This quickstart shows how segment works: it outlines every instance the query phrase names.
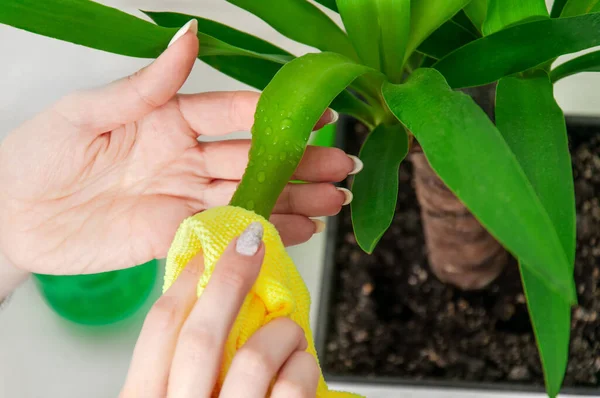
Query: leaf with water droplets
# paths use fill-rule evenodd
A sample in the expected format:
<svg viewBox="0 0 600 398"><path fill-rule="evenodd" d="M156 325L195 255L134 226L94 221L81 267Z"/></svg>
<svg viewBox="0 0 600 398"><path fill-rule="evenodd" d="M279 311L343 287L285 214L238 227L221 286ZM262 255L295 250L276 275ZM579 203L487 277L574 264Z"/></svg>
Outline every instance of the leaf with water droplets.
<svg viewBox="0 0 600 398"><path fill-rule="evenodd" d="M252 131L252 146L248 157L259 162L260 166L248 167L230 204L243 207L249 198L255 201L254 211L266 217L270 214L280 194L291 178L303 155L305 146L314 127L332 101L355 79L362 74L370 72L374 73L376 83L383 80L381 74L363 65L358 64L341 55L332 53L311 53L287 63L280 71L262 94L256 109L266 109L265 116L269 117L269 121L264 123L264 118L256 118ZM261 184L257 195L249 188L256 183L256 176L259 171L265 172L265 184ZM261 144L268 148L265 154L258 154ZM267 167L261 165L266 156L269 163ZM272 129L273 135L267 134L267 129ZM275 155L272 160L268 155ZM288 117L290 111L292 116Z"/></svg>

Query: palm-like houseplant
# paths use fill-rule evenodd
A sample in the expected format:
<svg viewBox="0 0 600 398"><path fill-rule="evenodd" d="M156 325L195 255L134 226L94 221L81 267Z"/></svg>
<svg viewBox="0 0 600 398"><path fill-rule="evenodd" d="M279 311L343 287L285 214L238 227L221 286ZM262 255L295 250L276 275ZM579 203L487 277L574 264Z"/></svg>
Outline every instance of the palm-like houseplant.
<svg viewBox="0 0 600 398"><path fill-rule="evenodd" d="M549 13L543 0L316 0L343 18L345 31L332 21L322 9L307 0L226 0L258 16L287 37L323 51L296 57L287 51L251 35L205 18L167 12L144 12L154 23L88 0L3 0L0 4L0 23L97 49L132 57L155 58L164 50L176 30L192 18L199 20L200 60L230 76L263 91L256 113L248 167L231 203L267 217L303 155L312 128L328 106L356 118L371 130L359 154L366 167L353 181L352 218L358 243L370 253L392 221L397 197L398 166L412 150L418 194L423 210L431 266L438 276L465 288L479 287L495 277L506 261L505 248L519 260L521 274L544 370L548 395L555 397L560 388L568 359L570 311L577 298L572 277L575 247L575 213L573 183L564 116L553 96L553 83L576 72L597 70L600 64L598 53L587 54L553 69L552 65L558 56L600 45L600 3L596 0L557 0ZM495 82L495 124L471 98L455 89L486 85Z"/></svg>

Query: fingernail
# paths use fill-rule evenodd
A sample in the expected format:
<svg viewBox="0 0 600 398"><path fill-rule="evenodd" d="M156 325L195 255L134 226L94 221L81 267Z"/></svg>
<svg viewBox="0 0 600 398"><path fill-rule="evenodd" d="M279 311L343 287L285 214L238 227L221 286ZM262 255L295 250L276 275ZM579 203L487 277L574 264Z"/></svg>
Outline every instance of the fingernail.
<svg viewBox="0 0 600 398"><path fill-rule="evenodd" d="M339 113L336 111L332 109L329 109L329 110L331 114L331 119L328 123L328 124L332 124L338 121L339 119Z"/></svg>
<svg viewBox="0 0 600 398"><path fill-rule="evenodd" d="M315 224L315 232L313 233L317 234L323 232L326 228L326 223L323 221L315 219L312 219L314 220L310 220Z"/></svg>
<svg viewBox="0 0 600 398"><path fill-rule="evenodd" d="M352 170L349 174L350 175L354 175L358 173L362 170L364 166L362 161L357 157L353 155L348 155L348 157L352 160L354 164L354 168Z"/></svg>
<svg viewBox="0 0 600 398"><path fill-rule="evenodd" d="M338 187L337 190L345 194L345 199L342 205L345 206L351 203L353 199L353 195L351 191L345 188L342 188Z"/></svg>
<svg viewBox="0 0 600 398"><path fill-rule="evenodd" d="M263 236L264 230L262 224L259 222L253 222L246 228L238 238L236 244L236 252L242 255L247 256L254 256L257 252L261 244Z"/></svg>
<svg viewBox="0 0 600 398"><path fill-rule="evenodd" d="M198 30L198 21L195 19L193 19L188 22L182 27L179 30L173 37L170 42L168 46L169 47L175 43L176 41L190 31L194 33L192 34L197 34Z"/></svg>

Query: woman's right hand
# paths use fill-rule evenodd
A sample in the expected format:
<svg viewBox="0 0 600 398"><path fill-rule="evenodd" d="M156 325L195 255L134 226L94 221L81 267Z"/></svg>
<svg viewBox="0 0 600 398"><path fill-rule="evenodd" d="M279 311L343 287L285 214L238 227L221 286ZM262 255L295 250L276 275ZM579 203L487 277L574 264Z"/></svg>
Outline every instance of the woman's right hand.
<svg viewBox="0 0 600 398"><path fill-rule="evenodd" d="M141 397L148 398L159 397L182 398L211 396L220 371L224 345L242 304L258 276L264 256L264 246L262 242L263 229L260 223L252 223L242 234L229 245L217 264L210 281L200 298L196 300L196 287L203 268L202 255L197 256L190 262L171 288L154 304L147 317L136 345L127 379L120 398ZM271 394L272 398L315 398L320 373L315 358L306 352L307 344L303 330L294 322L286 318L278 318L258 330L237 353L233 360L219 396L226 398L265 398L275 378Z"/></svg>

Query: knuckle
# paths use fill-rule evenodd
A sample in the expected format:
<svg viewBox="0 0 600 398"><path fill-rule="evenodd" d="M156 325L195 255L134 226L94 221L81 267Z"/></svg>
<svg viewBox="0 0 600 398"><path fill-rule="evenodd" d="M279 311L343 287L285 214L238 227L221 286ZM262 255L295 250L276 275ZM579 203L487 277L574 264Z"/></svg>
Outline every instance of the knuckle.
<svg viewBox="0 0 600 398"><path fill-rule="evenodd" d="M265 352L250 348L240 350L237 357L238 364L244 373L250 378L262 378L265 376L269 376L273 374L278 370L272 358Z"/></svg>
<svg viewBox="0 0 600 398"><path fill-rule="evenodd" d="M179 302L176 298L168 296L163 296L155 302L147 317L145 324L149 327L154 329L163 330L168 328L176 324L176 321L181 314L181 310Z"/></svg>
<svg viewBox="0 0 600 398"><path fill-rule="evenodd" d="M183 329L180 339L181 343L186 347L186 351L192 355L195 353L199 354L204 354L218 345L218 340L216 335L208 327L200 325L197 325Z"/></svg>
<svg viewBox="0 0 600 398"><path fill-rule="evenodd" d="M212 278L215 279L218 284L222 285L226 288L228 293L240 294L244 294L247 289L248 284L248 278L244 269L244 267L234 267L230 265L226 265L221 267L220 272L215 272ZM217 270L219 269L217 266Z"/></svg>
<svg viewBox="0 0 600 398"><path fill-rule="evenodd" d="M144 103L149 107L154 108L158 107L160 104L157 103L140 89L140 81L144 72L145 68L135 72L131 75L127 76L127 81L130 87L140 100Z"/></svg>

